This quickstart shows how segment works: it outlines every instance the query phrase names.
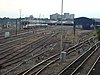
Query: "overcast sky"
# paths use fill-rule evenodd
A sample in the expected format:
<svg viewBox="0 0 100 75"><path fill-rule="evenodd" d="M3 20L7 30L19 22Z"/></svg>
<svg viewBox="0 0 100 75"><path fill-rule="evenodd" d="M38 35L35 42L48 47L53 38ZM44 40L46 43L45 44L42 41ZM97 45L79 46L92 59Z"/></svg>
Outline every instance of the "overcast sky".
<svg viewBox="0 0 100 75"><path fill-rule="evenodd" d="M48 19L50 14L59 13L60 15L61 11L61 0L0 0L0 17L10 17L14 18L19 17L19 9L21 9L22 17L27 17L25 16L33 15L35 17L39 17L39 14L41 14L41 17L48 17ZM83 17L96 18L100 18L100 0L64 0L64 13L76 14L75 15L75 17Z"/></svg>

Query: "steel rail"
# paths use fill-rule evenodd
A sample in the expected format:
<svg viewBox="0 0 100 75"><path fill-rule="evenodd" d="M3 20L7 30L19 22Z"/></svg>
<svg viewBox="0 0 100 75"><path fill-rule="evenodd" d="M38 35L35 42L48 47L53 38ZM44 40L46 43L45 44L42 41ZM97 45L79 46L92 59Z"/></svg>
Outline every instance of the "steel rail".
<svg viewBox="0 0 100 75"><path fill-rule="evenodd" d="M98 47L87 57L86 58L75 70L71 73L71 75L75 75L75 73L77 73L80 68L81 70L81 68L85 63L86 62L87 62L92 55L97 51L99 47Z"/></svg>
<svg viewBox="0 0 100 75"><path fill-rule="evenodd" d="M5 73L3 74L5 75L17 68L26 62L38 56L39 56L44 53L48 51L47 49L46 51L44 51L38 54L33 56L30 58L26 60L25 60L18 65L11 69Z"/></svg>
<svg viewBox="0 0 100 75"><path fill-rule="evenodd" d="M54 60L49 63L43 67L38 71L35 73L34 74L34 75L38 75L43 71L49 66L59 60L61 59L59 58L58 58ZM67 52L66 56L75 51L76 50L72 50L68 52ZM77 49L82 47L82 46L81 44L78 48L77 46Z"/></svg>
<svg viewBox="0 0 100 75"><path fill-rule="evenodd" d="M38 66L48 61L56 56L57 56L61 55L59 53L45 60L34 66L25 72L23 75L27 75L28 73L29 72ZM82 44L90 40L92 38L88 38L90 39L83 41L85 42L81 42L81 43L74 46L68 49L66 50L70 52L71 52L71 50L81 45L82 47ZM75 51L74 49L72 52Z"/></svg>
<svg viewBox="0 0 100 75"><path fill-rule="evenodd" d="M13 70L24 63L25 62L29 61L27 60L31 60L31 59L36 57L44 53L44 52L48 52L46 51L48 50L44 51L36 55L30 57L32 58L30 58L22 62L17 66L14 68L10 70L6 73L4 74L6 74ZM54 34L44 41L46 41L50 39L50 38L58 34L57 32L56 34ZM41 49L45 46L46 46L47 42L46 45L44 42L44 45ZM49 40L48 44L50 42ZM20 61L20 60L19 59L19 61Z"/></svg>
<svg viewBox="0 0 100 75"><path fill-rule="evenodd" d="M80 56L69 65L63 69L63 70L58 73L58 75L71 75L71 74L79 64L83 63L82 62L85 58L86 57L91 53L92 53L92 51L97 47L95 46L99 43L96 43L95 45L90 48L88 49L90 50L88 50ZM79 62L79 60L80 60L80 61Z"/></svg>
<svg viewBox="0 0 100 75"><path fill-rule="evenodd" d="M98 57L93 65L89 71L88 71L87 75L91 75L90 74L97 63L100 58L100 54L99 57Z"/></svg>
<svg viewBox="0 0 100 75"><path fill-rule="evenodd" d="M23 53L26 50L29 49L30 45L33 44L31 43L31 44L28 44L28 46L25 46L25 49L23 49L24 47L20 49L23 49L21 52L11 57L4 62L2 64L6 63L11 62L12 60L15 60L14 57L16 57L17 55L20 55L20 53ZM47 38L47 37L44 38L43 39L40 39L38 41L37 40L35 44L40 43L40 41L42 41L45 42L46 40L44 39ZM34 49L32 49L32 51L29 52L30 54L34 50L44 44L42 44L36 47ZM22 56L26 56L26 54L22 55L19 57L18 58L21 58ZM43 41L43 39L45 40L45 41ZM13 58L12 58L13 57ZM17 58L16 58L17 59Z"/></svg>
<svg viewBox="0 0 100 75"><path fill-rule="evenodd" d="M35 73L35 75L38 75L43 71L49 66L59 60L60 60L60 57L57 58L54 60L53 60L47 64ZM75 51L77 50L69 50L71 51L67 51L66 56L70 54ZM77 47L78 50L78 48L82 47L82 45L79 47ZM58 55L60 56L60 54ZM65 51L65 50L64 49L64 51Z"/></svg>

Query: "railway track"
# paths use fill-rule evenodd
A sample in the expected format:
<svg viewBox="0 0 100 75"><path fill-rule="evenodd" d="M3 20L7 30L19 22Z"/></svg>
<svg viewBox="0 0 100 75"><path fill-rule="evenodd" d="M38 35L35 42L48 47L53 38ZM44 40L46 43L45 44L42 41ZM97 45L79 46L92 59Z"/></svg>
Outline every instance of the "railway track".
<svg viewBox="0 0 100 75"><path fill-rule="evenodd" d="M1 36L0 41L2 41L0 44L5 43L9 41L13 40L24 37L30 35L34 34L32 32L31 30L30 32L26 32L20 33L16 35L12 35L8 38L2 37Z"/></svg>
<svg viewBox="0 0 100 75"><path fill-rule="evenodd" d="M29 53L23 53L23 55L20 54L20 56L13 57L12 59L10 58L9 60L8 59L6 61L2 63L2 67L4 65L4 63L7 63L6 66L16 63L22 60L22 59L19 58L25 57L24 56L27 56L28 54L30 55L29 53L31 53L32 52L32 50L31 51L29 51ZM40 46L43 46L42 49L47 43L45 43L48 39L47 40L45 40L47 37L44 38L44 40L43 39L41 41L43 41L43 43L42 44L40 43L40 45L39 44L34 46L35 48L33 50L34 50ZM55 36L55 34L50 37L49 35L49 40L51 37ZM18 60L12 63L12 61L17 60ZM44 46L43 43L45 44ZM30 56L31 58L32 56ZM20 59L19 61L18 59ZM8 64L9 61L9 64ZM44 40L45 40L45 41ZM39 43L39 42L38 43ZM35 46L36 46L36 47ZM28 56L29 57L29 56ZM24 58L25 59L25 58ZM23 62L23 61L22 61ZM5 66L4 66L5 67Z"/></svg>
<svg viewBox="0 0 100 75"><path fill-rule="evenodd" d="M100 54L100 50L99 52L100 48L100 47L97 47L84 61L79 65L71 75L75 75L79 74L83 75L87 75L87 74L91 68L92 64L93 65Z"/></svg>
<svg viewBox="0 0 100 75"><path fill-rule="evenodd" d="M100 73L99 69L100 67L100 54L91 68L88 72L87 75L99 75Z"/></svg>
<svg viewBox="0 0 100 75"><path fill-rule="evenodd" d="M1 44L0 45L0 54L5 52L9 50L8 49L13 47L16 46L23 46L24 43L29 41L30 43L33 39L34 42L34 39L47 35L48 33L52 33L51 32L47 30L45 31L41 30L44 32L37 31L40 33L30 35L28 36L23 37L15 39L16 40L9 41L5 43ZM45 33L45 34L44 35L44 33ZM28 41L28 39L29 39L29 40ZM32 39L32 40L31 41L31 39Z"/></svg>
<svg viewBox="0 0 100 75"><path fill-rule="evenodd" d="M44 38L40 39L34 43L34 42L32 43L27 45L27 46L25 46L20 49L14 51L12 53L10 53L4 56L1 59L5 58L4 59L10 55L10 58L6 60L7 61L7 60L10 61L12 58L13 57L13 60L15 56L17 58L16 56L19 55L23 56L23 54L26 55L26 53L25 53L26 51L29 52L27 51L28 49L34 48L33 50L39 47L39 46L41 46L41 44L40 45L38 44L38 46L37 46L37 43L41 42L41 41L45 40L46 38L50 36L45 36ZM12 55L12 53L17 53L15 55ZM29 54L32 51L30 50ZM32 47L32 44L34 47ZM45 41L43 43L46 42ZM15 52L18 51L18 52ZM36 47L35 46L36 46ZM35 48L34 48L35 47ZM24 52L24 53L23 53ZM6 53L5 53L6 54ZM20 54L19 54L20 53ZM22 54L21 54L22 53Z"/></svg>
<svg viewBox="0 0 100 75"><path fill-rule="evenodd" d="M44 35L43 33L45 32L44 31L37 33L33 34L32 32L28 33L23 33L21 36L21 34L18 36L10 38L4 39L1 40L6 42L1 43L0 45L1 49L2 47L5 48L6 48L6 45L9 44L14 44L15 41L15 44L17 40L18 41L29 38L30 37L32 37ZM46 34L48 31L45 31Z"/></svg>
<svg viewBox="0 0 100 75"><path fill-rule="evenodd" d="M59 60L59 55L61 55L59 53L52 56L49 58L37 64L26 71L24 71L21 73L17 75L29 75L31 74L33 75L39 72L41 72L41 70L42 70L47 66L50 64L54 63L55 61ZM77 47L78 47L83 44L83 43L80 43L80 44L76 45L73 47L67 50L67 52L68 54L70 53L77 50L71 50ZM84 41L84 43L87 42L88 40ZM47 64L47 65L46 64ZM46 65L46 66L45 66ZM44 68L43 67L44 67ZM42 69L41 69L42 68Z"/></svg>
<svg viewBox="0 0 100 75"><path fill-rule="evenodd" d="M24 63L26 66L27 63L28 61L33 60L39 56L42 57L40 56L44 56L42 55L50 50L46 50L44 51L43 51L40 53L34 55L27 59L25 59L19 64L15 67L6 72L5 75L7 74L8 75L8 73L10 73L12 71L16 70L17 67L19 69ZM55 45L56 47L56 44ZM52 49L52 48L51 47L51 49ZM26 64L25 64L25 63L26 63Z"/></svg>
<svg viewBox="0 0 100 75"><path fill-rule="evenodd" d="M65 63L61 63L61 62L60 58L58 58L49 63L42 68L37 72L34 74L31 75L57 75L60 70L64 68L64 66L69 65L69 63L70 63L83 53L87 50L82 51L84 50L81 50L82 45L80 46L74 50L67 52L66 51L67 55L66 53L66 58ZM81 51L81 53L79 54L76 52ZM74 57L73 55L74 53Z"/></svg>
<svg viewBox="0 0 100 75"><path fill-rule="evenodd" d="M82 63L86 62L84 61L86 60L95 52L98 50L100 42L97 43L84 53L74 61L68 66L61 71L58 75L74 75L74 74L81 65L82 67ZM82 75L84 75L83 73Z"/></svg>
<svg viewBox="0 0 100 75"><path fill-rule="evenodd" d="M12 42L10 41L15 40L19 38L23 38L27 36L33 35L36 36L36 35L49 32L49 30L41 29L39 29L35 31L35 33L32 32L34 31L29 31L25 32L27 31L24 32L24 31L20 33L16 34L18 35L13 34L15 35L11 34L12 35L8 38L4 38L6 37L0 38L0 41L2 41L0 45L2 45L4 43L5 44L7 42Z"/></svg>
<svg viewBox="0 0 100 75"><path fill-rule="evenodd" d="M0 55L4 55L2 56L4 57L0 56L2 57L0 59L7 56L10 54L14 53L19 50L23 48L25 47L23 46L29 46L26 48L24 49L26 49L30 46L27 45L31 45L31 44L36 42L37 40L41 40L43 39L40 39L44 37L40 37L37 39L33 40L33 42L29 42L29 43L25 40L27 43L26 45L21 45L17 43L15 44L2 49L1 51L0 49ZM33 38L34 37L30 38L33 39ZM15 49L15 50L12 49L16 48ZM11 52L13 53L8 53ZM29 40L28 39L28 41L29 41ZM31 39L31 41L32 41L32 40ZM24 41L23 40L23 42L24 42ZM22 42L21 41L21 43L22 43ZM21 47L20 48L20 46L21 46ZM16 51L16 49L17 49L17 50Z"/></svg>
<svg viewBox="0 0 100 75"><path fill-rule="evenodd" d="M11 65L18 62L13 62L15 60L16 61L16 60L21 63L18 63L17 66L14 67L15 68L21 65L21 64L24 64L27 63L26 60L28 58L31 59L30 57L31 57L30 54L31 54L31 51L29 55L26 54L25 53L23 53L24 54L23 57L25 56L28 56L22 59L18 60L19 58L21 58L21 56L19 56L15 58L15 57L7 62L7 64L5 62L4 67L6 67L7 65L9 66ZM43 49L43 48L38 48L38 49L36 49L36 51L40 50L40 49ZM20 62L20 60L24 60L24 61ZM10 71L14 69L10 69ZM45 47L46 45L42 46ZM40 54L42 55L42 52ZM35 57L36 55L32 57ZM46 52L44 51L43 53ZM47 42L46 44L48 44ZM10 63L10 65L8 65ZM38 52L37 52L38 53ZM37 56L38 56L38 55ZM24 59L25 59L25 60ZM30 61L30 60L29 60ZM13 63L12 63L13 62ZM5 64L6 64L6 65ZM19 69L20 69L20 68ZM24 71L25 71L25 70Z"/></svg>

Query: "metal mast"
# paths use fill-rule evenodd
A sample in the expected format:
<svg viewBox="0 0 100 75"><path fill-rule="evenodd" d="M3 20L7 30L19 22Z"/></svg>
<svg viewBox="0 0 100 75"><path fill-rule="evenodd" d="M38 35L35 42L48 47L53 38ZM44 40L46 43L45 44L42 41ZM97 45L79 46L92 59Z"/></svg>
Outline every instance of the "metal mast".
<svg viewBox="0 0 100 75"><path fill-rule="evenodd" d="M20 21L20 30L21 28L21 9L19 9L20 15L20 19L19 17Z"/></svg>
<svg viewBox="0 0 100 75"><path fill-rule="evenodd" d="M63 16L63 0L62 0L61 5L61 42L60 47L62 52L63 48L63 43L62 39L63 35L62 29L63 23L62 24Z"/></svg>

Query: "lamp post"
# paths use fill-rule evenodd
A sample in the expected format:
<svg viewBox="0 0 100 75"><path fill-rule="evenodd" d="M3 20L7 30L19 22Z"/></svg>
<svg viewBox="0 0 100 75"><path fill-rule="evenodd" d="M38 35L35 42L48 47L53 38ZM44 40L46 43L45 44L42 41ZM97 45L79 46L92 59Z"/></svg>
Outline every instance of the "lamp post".
<svg viewBox="0 0 100 75"><path fill-rule="evenodd" d="M62 0L61 5L61 41L60 48L62 52L63 48L63 45L62 47L63 43L62 39L63 35L62 37L63 33L62 30L63 22L62 24L63 16L63 0Z"/></svg>
<svg viewBox="0 0 100 75"><path fill-rule="evenodd" d="M75 38L75 30L76 32L75 26L76 28L75 23L73 18L73 26L74 36Z"/></svg>
<svg viewBox="0 0 100 75"><path fill-rule="evenodd" d="M21 28L21 9L19 9L20 15L20 19L19 17L20 23L19 21L20 25L20 30Z"/></svg>
<svg viewBox="0 0 100 75"><path fill-rule="evenodd" d="M16 37L17 35L17 18L16 20Z"/></svg>
<svg viewBox="0 0 100 75"><path fill-rule="evenodd" d="M61 63L64 63L65 62L66 52L63 51L63 27L62 29L63 25L63 21L62 23L63 19L63 0L62 0L61 5L61 42L60 46L61 52L60 57Z"/></svg>

